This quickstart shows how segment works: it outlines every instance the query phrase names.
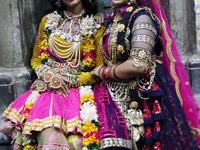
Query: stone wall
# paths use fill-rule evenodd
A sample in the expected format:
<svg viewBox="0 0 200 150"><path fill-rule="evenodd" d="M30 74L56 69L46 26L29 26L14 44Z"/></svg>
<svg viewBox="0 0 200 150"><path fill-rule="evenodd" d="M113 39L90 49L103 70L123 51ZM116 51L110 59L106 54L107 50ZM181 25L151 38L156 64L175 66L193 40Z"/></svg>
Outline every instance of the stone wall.
<svg viewBox="0 0 200 150"><path fill-rule="evenodd" d="M199 28L198 28L200 20L200 16L198 12L200 12L199 2L197 5L197 0L192 1L184 0L168 0L170 1L163 0L163 5L164 3L165 10L170 26L172 32L176 42L184 64L190 81L195 98L198 104L200 105L200 80L198 77L200 74L200 56L199 58L200 50L199 42L200 44Z"/></svg>
<svg viewBox="0 0 200 150"><path fill-rule="evenodd" d="M36 34L36 30L37 24L35 16L35 5L34 1L30 0L10 0L6 1L1 1L0 10L1 15L0 16L0 32L1 30L0 39L0 107L0 115L10 103L19 96L28 90L32 82L32 69L30 69L30 60L32 53L33 48ZM1 150L8 150L10 146L6 146L9 140L7 137L0 133L0 143L5 145L0 147ZM0 124L4 123L2 117L0 120Z"/></svg>

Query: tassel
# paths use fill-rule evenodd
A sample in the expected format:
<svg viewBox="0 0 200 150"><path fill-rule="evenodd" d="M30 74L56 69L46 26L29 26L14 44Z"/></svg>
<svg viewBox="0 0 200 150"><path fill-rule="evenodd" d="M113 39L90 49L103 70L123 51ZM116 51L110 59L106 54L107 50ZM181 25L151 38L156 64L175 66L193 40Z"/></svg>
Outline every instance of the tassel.
<svg viewBox="0 0 200 150"><path fill-rule="evenodd" d="M145 132L145 141L146 145L153 145L153 141L152 136L151 127L149 126L147 126Z"/></svg>
<svg viewBox="0 0 200 150"><path fill-rule="evenodd" d="M164 118L160 105L158 101L159 100L155 100L153 108L153 112L152 116L153 120L163 120Z"/></svg>
<svg viewBox="0 0 200 150"><path fill-rule="evenodd" d="M153 150L161 150L161 146L160 141L158 141L154 143Z"/></svg>
<svg viewBox="0 0 200 150"><path fill-rule="evenodd" d="M144 119L144 123L145 125L150 124L154 123L153 122L153 120L151 116L151 113L147 105L145 99L143 103L144 103L144 111L143 115Z"/></svg>
<svg viewBox="0 0 200 150"><path fill-rule="evenodd" d="M149 90L145 90L145 86L141 88L140 86L138 89L138 90L143 97L148 97L146 96L154 97L158 97L163 96L163 92L161 88L160 90L160 87L157 85L158 84L153 81L151 85L151 89Z"/></svg>
<svg viewBox="0 0 200 150"><path fill-rule="evenodd" d="M155 140L160 140L160 125L158 121L156 121L155 124L153 131L153 136L151 137Z"/></svg>
<svg viewBox="0 0 200 150"><path fill-rule="evenodd" d="M151 150L151 147L146 145L144 145L142 149L143 150Z"/></svg>
<svg viewBox="0 0 200 150"><path fill-rule="evenodd" d="M151 86L151 90L156 91L160 91L161 90L157 83L154 81L153 81Z"/></svg>

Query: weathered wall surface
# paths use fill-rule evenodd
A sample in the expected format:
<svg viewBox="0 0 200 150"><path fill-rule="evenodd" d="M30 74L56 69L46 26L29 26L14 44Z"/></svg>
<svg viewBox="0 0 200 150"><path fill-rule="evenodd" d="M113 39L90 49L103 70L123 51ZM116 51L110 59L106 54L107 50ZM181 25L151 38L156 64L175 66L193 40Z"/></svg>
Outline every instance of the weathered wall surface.
<svg viewBox="0 0 200 150"><path fill-rule="evenodd" d="M0 107L0 115L4 111L7 106L15 99L29 89L32 82L32 69L30 69L30 60L34 43L36 32L36 27L37 25L35 15L35 5L34 1L30 0L6 0L8 1L1 0L0 9L0 33L1 31L0 38ZM9 140L7 137L0 133L0 143L6 145L0 147L1 150L7 150L10 148L6 144ZM3 122L2 118L0 118L0 124L4 123Z"/></svg>
<svg viewBox="0 0 200 150"><path fill-rule="evenodd" d="M34 44L35 39L37 32L38 25L43 15L45 10L49 7L47 0L0 0L1 3L0 8L0 33L0 89L0 115L10 103L20 95L29 89L32 82L33 74L34 76L32 69L30 69L30 59L32 55L32 51ZM200 92L200 81L199 77L200 73L200 60L199 56L200 52L200 5L197 0L193 1L185 0L162 0L163 5L173 34L175 39L187 71L189 76L190 82L192 86L193 91L198 102L200 102L199 96ZM97 4L100 12L108 13L110 6L108 0L97 0ZM0 135L0 142L2 145L0 148L2 150L8 150L10 146L7 146L9 139L1 134ZM4 121L0 118L0 125Z"/></svg>
<svg viewBox="0 0 200 150"><path fill-rule="evenodd" d="M178 47L180 54L182 58L182 62L184 63L192 88L194 94L197 102L200 106L200 81L199 77L200 73L200 42L200 31L199 27L200 23L200 7L198 2L197 4L197 0L192 1L184 0L162 0L163 5L170 25L170 27Z"/></svg>

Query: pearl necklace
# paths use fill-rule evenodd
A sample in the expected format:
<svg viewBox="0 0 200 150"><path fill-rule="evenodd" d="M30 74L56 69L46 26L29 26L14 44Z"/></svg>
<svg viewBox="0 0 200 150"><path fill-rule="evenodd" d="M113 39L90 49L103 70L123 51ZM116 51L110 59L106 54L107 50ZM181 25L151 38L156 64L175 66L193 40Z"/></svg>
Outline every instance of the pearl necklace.
<svg viewBox="0 0 200 150"><path fill-rule="evenodd" d="M78 20L78 24L80 25L80 30L81 28L81 18L80 18L82 15L85 11L83 10L80 14L76 15L75 15L71 17L65 12L64 13L66 17L66 18L63 22L60 27L56 28L56 29L50 36L48 42L50 47L50 51L52 51L58 55L61 58L67 59L67 63L71 65L71 67L77 67L81 65L81 56L80 51L81 37L80 33L77 32L74 36L72 33L72 28L73 20L74 18L79 18ZM70 22L69 29L69 33L66 33L62 31L62 30L64 26L68 20L72 20ZM61 41L54 37L54 35L61 38L62 40L66 40L66 42Z"/></svg>
<svg viewBox="0 0 200 150"><path fill-rule="evenodd" d="M81 18L80 18L85 11L86 10L82 10L78 15L73 15L71 18L66 12L65 10L64 13L66 18L60 26L60 27L57 28L55 32L56 37L57 36L61 36L59 37L63 40L66 40L68 42L72 42L74 40L76 42L82 41L81 40L81 35L79 34L72 35L72 27L74 20L72 19L77 18L79 18L77 23L74 23L80 26L80 30L81 28ZM62 29L68 20L72 20L70 22L69 29L69 33L66 33L62 31ZM68 28L67 25L66 28Z"/></svg>

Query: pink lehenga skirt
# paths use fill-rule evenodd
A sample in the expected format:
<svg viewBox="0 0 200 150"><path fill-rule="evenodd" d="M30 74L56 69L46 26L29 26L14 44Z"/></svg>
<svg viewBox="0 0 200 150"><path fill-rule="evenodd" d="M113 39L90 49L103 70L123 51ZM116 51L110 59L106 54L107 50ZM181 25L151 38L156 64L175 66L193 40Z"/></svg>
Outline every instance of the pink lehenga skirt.
<svg viewBox="0 0 200 150"><path fill-rule="evenodd" d="M61 131L64 135L68 135L68 133L72 133L76 134L78 133L82 134L81 125L82 122L80 118L80 101L79 92L77 88L71 88L68 97L64 98L64 97L52 91L45 92L39 95L29 112L26 118L25 106L26 102L32 91L30 90L25 93L18 98L13 102L10 105L4 112L2 116L9 120L10 128L6 125L2 125L0 128L0 132L2 132L11 136L15 141L16 135L16 130L21 132L26 135L34 135L34 133L43 131L44 129L51 128L56 128Z"/></svg>

